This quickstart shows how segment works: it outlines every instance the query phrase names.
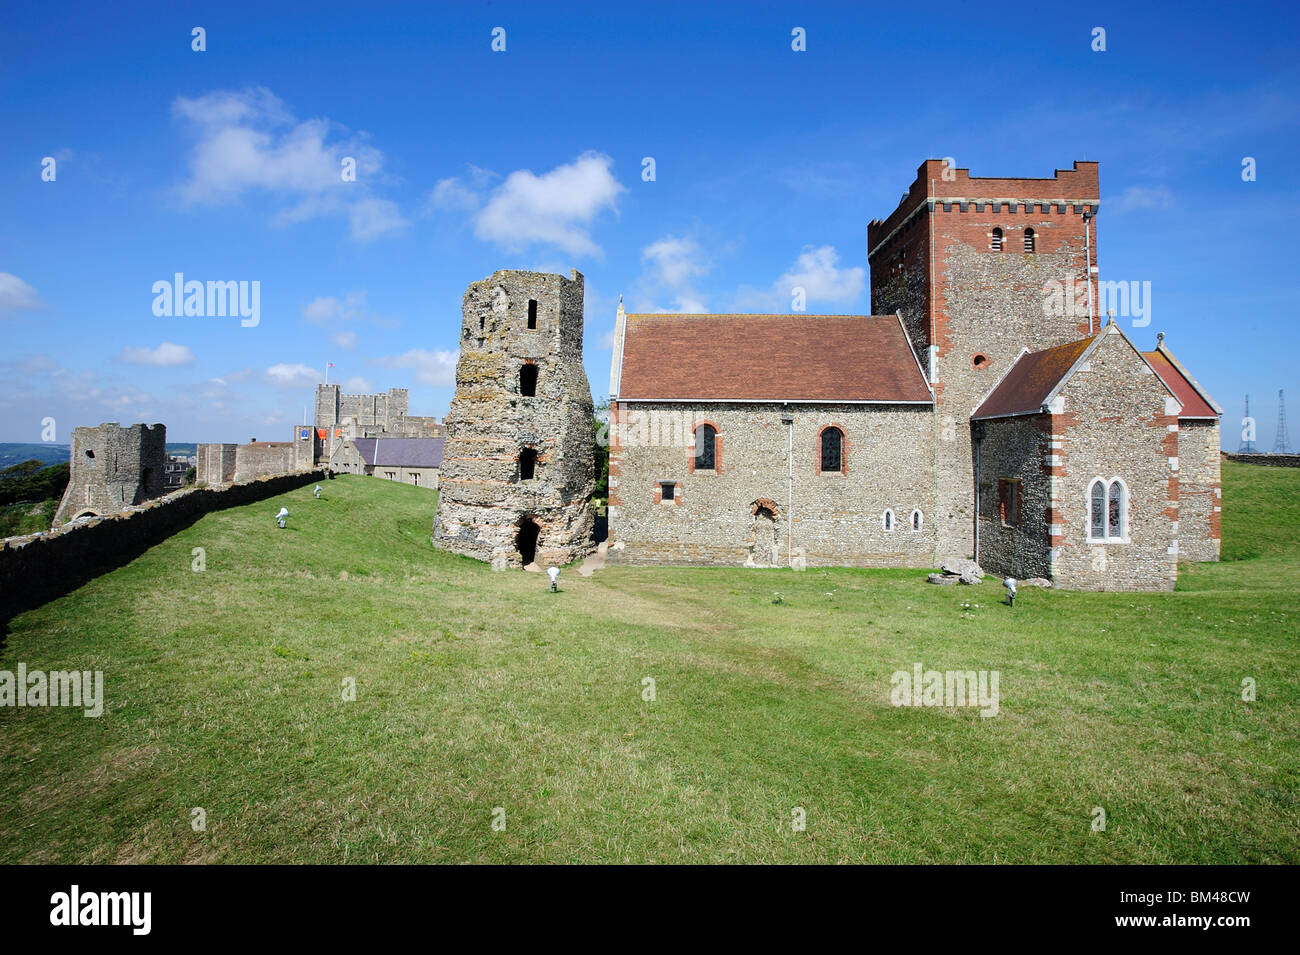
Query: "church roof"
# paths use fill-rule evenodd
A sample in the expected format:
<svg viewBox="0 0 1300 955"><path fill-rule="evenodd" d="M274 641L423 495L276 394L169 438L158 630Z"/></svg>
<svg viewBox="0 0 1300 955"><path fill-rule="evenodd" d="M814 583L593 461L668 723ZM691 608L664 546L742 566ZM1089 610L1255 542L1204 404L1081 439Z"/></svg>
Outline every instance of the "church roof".
<svg viewBox="0 0 1300 955"><path fill-rule="evenodd" d="M618 400L677 401L880 403L932 403L933 397L898 316L686 314L628 314L625 318Z"/></svg>
<svg viewBox="0 0 1300 955"><path fill-rule="evenodd" d="M1156 350L1141 353L1154 370L1183 405L1179 418L1218 418L1221 411L1174 357L1161 345Z"/></svg>
<svg viewBox="0 0 1300 955"><path fill-rule="evenodd" d="M1084 353L1097 339L1088 338L1035 352L1023 352L998 384L973 414L972 420L1039 413L1049 397Z"/></svg>
<svg viewBox="0 0 1300 955"><path fill-rule="evenodd" d="M435 468L441 466L444 438L396 438L355 438L352 442L363 461L369 466L412 467Z"/></svg>

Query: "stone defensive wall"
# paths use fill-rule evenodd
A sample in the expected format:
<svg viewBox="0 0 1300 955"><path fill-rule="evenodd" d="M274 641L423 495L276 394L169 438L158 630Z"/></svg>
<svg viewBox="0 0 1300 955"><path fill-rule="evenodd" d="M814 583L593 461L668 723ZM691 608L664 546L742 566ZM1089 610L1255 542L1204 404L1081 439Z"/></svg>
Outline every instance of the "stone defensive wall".
<svg viewBox="0 0 1300 955"><path fill-rule="evenodd" d="M266 499L328 478L323 469L216 487L184 489L104 517L93 518L42 533L4 539L0 548L0 640L8 620L17 614L64 595L97 576L124 565L158 543L189 526L205 514Z"/></svg>
<svg viewBox="0 0 1300 955"><path fill-rule="evenodd" d="M1241 453L1231 453L1225 452L1224 457L1230 461L1268 466L1293 467L1300 467L1300 454Z"/></svg>

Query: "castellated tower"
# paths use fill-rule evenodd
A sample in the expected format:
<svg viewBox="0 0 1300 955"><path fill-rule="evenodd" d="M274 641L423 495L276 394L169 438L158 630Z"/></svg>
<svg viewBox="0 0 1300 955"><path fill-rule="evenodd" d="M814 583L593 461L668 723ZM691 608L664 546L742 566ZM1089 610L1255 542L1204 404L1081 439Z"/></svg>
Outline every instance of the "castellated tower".
<svg viewBox="0 0 1300 955"><path fill-rule="evenodd" d="M582 357L584 279L575 269L571 279L544 273L504 270L468 287L463 300L463 321L455 394L445 421L446 435L440 479L439 511L434 522L434 543L441 548L493 563L494 568L566 564L592 549L593 516L589 502L594 486L593 403Z"/></svg>
<svg viewBox="0 0 1300 955"><path fill-rule="evenodd" d="M974 553L973 472L970 416L1024 349L1036 351L1091 336L1102 328L1097 275L1097 212L1100 205L1098 163L1077 161L1070 170L1056 170L1051 178L1030 179L973 177L966 168L951 168L944 160L932 159L920 165L916 179L891 215L868 225L872 314L898 313L936 392L933 427L936 561ZM980 489L981 495L998 493L996 487Z"/></svg>
<svg viewBox="0 0 1300 955"><path fill-rule="evenodd" d="M135 424L124 428L113 422L94 427L78 427L73 431L69 482L54 521L55 526L82 516L106 516L163 494L166 430L163 424Z"/></svg>

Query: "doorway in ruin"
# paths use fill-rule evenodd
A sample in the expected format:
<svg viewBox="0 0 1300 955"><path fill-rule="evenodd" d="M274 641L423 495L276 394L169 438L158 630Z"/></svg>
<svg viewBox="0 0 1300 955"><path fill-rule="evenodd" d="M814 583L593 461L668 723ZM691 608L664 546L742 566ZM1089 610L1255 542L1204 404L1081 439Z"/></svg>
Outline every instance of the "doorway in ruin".
<svg viewBox="0 0 1300 955"><path fill-rule="evenodd" d="M760 567L768 567L775 566L775 558L777 543L776 519L773 509L761 504L756 506L753 513L751 557L752 565Z"/></svg>
<svg viewBox="0 0 1300 955"><path fill-rule="evenodd" d="M516 545L523 567L535 562L540 529L536 522L526 517L521 521L516 540Z"/></svg>

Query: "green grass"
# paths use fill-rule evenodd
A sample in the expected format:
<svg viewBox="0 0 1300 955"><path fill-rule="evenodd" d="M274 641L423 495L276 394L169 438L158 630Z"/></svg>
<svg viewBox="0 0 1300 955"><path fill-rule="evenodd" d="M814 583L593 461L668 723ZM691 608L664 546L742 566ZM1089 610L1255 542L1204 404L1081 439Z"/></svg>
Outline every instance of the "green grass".
<svg viewBox="0 0 1300 955"><path fill-rule="evenodd" d="M0 537L19 536L49 530L60 501L52 498L38 502L24 502L12 504L0 505Z"/></svg>
<svg viewBox="0 0 1300 955"><path fill-rule="evenodd" d="M355 476L329 482L319 502L305 489L253 506L212 514L120 569L13 621L0 669L103 669L108 704L98 720L64 709L0 709L0 862L1154 862L1300 862L1300 651L1297 647L1300 471L1225 463L1224 563L1184 568L1178 593L1090 594L1023 589L1013 611L992 579L976 587L932 588L918 571L609 568L588 579L567 568L554 595L539 574L505 573L433 549L428 541L434 498L428 491ZM972 709L890 707L890 674L920 661L928 668L1000 670L1001 715L984 720ZM792 808L806 810L807 831L791 831ZM1241 700L1242 678L1257 680L1258 699ZM1092 809L1106 809L1106 831L1091 832ZM292 511L287 531L271 521L281 503ZM206 571L191 570L193 547L206 548ZM206 810L206 832L190 828L192 808ZM492 830L493 807L505 807L505 831ZM643 677L655 679L656 700L642 700ZM357 700L345 703L339 688L354 678Z"/></svg>

